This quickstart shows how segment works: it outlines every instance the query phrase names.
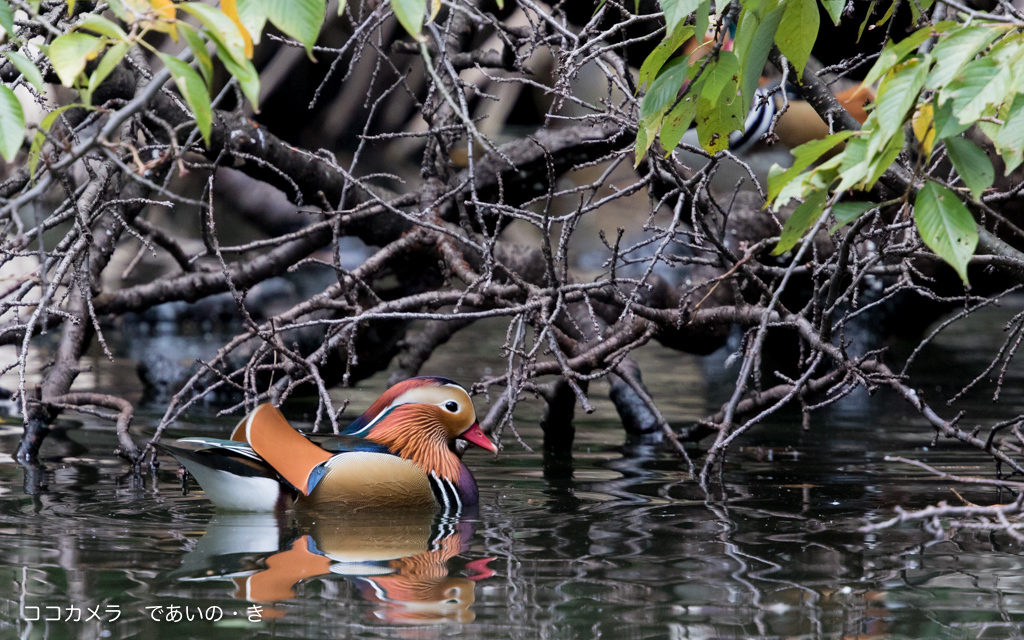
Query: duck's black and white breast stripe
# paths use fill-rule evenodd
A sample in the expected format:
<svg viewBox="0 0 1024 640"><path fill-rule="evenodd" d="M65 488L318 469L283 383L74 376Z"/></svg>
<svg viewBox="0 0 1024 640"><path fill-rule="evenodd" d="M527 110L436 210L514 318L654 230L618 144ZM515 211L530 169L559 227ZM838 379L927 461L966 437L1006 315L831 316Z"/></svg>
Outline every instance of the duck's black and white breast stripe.
<svg viewBox="0 0 1024 640"><path fill-rule="evenodd" d="M440 504L445 515L457 515L461 514L463 507L462 501L457 488L453 482L447 479L439 477L435 473L431 472L428 476L431 489L436 501Z"/></svg>
<svg viewBox="0 0 1024 640"><path fill-rule="evenodd" d="M730 149L735 152L743 152L755 144L768 130L772 119L777 111L773 87L757 89L753 98L751 109L747 115L742 133L734 132L730 136Z"/></svg>
<svg viewBox="0 0 1024 640"><path fill-rule="evenodd" d="M437 551L442 549L442 543L445 539L458 533L455 523L459 521L448 516L441 516L434 524L432 530L432 535L429 544L430 551Z"/></svg>

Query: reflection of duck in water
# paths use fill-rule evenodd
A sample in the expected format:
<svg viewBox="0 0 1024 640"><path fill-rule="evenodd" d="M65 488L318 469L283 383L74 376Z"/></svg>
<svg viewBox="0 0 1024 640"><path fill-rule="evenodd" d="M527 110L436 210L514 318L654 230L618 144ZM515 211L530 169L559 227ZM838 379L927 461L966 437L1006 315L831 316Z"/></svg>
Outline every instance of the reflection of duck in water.
<svg viewBox="0 0 1024 640"><path fill-rule="evenodd" d="M236 427L229 440L206 438L186 438L171 446L157 445L178 459L195 477L218 508L241 511L271 511L288 509L294 504L305 508L336 507L351 510L421 509L456 515L474 509L479 499L474 477L453 450L455 439L463 439L494 453L498 450L479 428L471 399L462 387L443 377L419 377L392 386L343 432L343 438L334 438L334 452L323 449L292 428L278 410L269 404L259 406Z"/></svg>
<svg viewBox="0 0 1024 640"><path fill-rule="evenodd" d="M490 558L476 561L467 565L467 571L472 572L466 577L449 576L447 563L463 550L461 535L455 532L435 542L432 548L414 555L390 560L387 566L392 572L376 576L361 576L356 581L364 598L383 606L374 615L388 621L416 623L446 621L471 622L476 616L470 608L475 600L475 581L491 576L495 573L485 566ZM345 567L342 563L331 568L334 573Z"/></svg>
<svg viewBox="0 0 1024 640"><path fill-rule="evenodd" d="M465 576L449 575L449 563L467 548L473 532L470 523L452 523L429 516L397 519L364 517L326 520L320 514L309 522L288 523L271 514L218 514L175 575L183 580L231 579L235 584L234 598L266 605L296 598L295 587L299 582L323 576L341 575L355 584L364 599L378 606L372 614L382 620L398 623L468 622L474 620L475 582L495 574L486 565L490 558L467 563ZM299 533L280 545L282 526L293 523ZM283 611L267 608L263 615L270 617L283 615Z"/></svg>

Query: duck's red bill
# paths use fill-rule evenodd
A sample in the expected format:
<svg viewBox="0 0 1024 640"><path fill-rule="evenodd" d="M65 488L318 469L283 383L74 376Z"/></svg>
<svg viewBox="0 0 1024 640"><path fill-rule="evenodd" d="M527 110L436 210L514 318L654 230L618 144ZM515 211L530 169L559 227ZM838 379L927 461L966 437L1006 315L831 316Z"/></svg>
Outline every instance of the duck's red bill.
<svg viewBox="0 0 1024 640"><path fill-rule="evenodd" d="M495 556L472 561L466 564L465 569L466 576L469 580L478 581L495 576L496 572L487 566L489 562L495 560Z"/></svg>
<svg viewBox="0 0 1024 640"><path fill-rule="evenodd" d="M478 423L474 422L472 426L460 436L467 441L493 453L497 453L497 446L491 441L487 437L480 428Z"/></svg>

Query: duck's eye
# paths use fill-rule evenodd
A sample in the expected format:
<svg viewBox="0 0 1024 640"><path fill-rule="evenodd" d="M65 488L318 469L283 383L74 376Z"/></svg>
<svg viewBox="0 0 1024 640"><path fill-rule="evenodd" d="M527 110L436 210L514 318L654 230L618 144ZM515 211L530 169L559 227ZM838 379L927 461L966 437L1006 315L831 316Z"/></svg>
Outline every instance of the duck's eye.
<svg viewBox="0 0 1024 640"><path fill-rule="evenodd" d="M454 401L448 401L444 406L445 409L452 413L457 413L459 409L459 404Z"/></svg>

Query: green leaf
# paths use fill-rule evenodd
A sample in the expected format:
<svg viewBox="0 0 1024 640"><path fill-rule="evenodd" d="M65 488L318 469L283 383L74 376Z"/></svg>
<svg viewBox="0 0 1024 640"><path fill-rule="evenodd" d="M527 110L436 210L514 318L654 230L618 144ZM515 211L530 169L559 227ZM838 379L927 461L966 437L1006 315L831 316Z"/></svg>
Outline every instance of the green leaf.
<svg viewBox="0 0 1024 640"><path fill-rule="evenodd" d="M325 8L325 0L261 0L263 8L269 20L285 34L294 38L304 45L308 56L313 59L313 48L324 20ZM396 0L395 5L400 3Z"/></svg>
<svg viewBox="0 0 1024 640"><path fill-rule="evenodd" d="M836 187L836 191L846 191L862 181L868 175L869 163L867 151L868 145L868 139L862 136L853 138L848 144L841 155L842 159L839 172L841 177L840 184Z"/></svg>
<svg viewBox="0 0 1024 640"><path fill-rule="evenodd" d="M934 3L934 0L919 0L916 2L910 2L911 18L911 22L914 24L918 24L921 17L921 11L918 9L926 11L931 8Z"/></svg>
<svg viewBox="0 0 1024 640"><path fill-rule="evenodd" d="M742 63L747 56L755 34L761 22L760 14L754 11L749 10L745 10L740 13L733 38L732 49L737 55Z"/></svg>
<svg viewBox="0 0 1024 640"><path fill-rule="evenodd" d="M116 17L128 23L131 17L121 0L107 0L108 7Z"/></svg>
<svg viewBox="0 0 1024 640"><path fill-rule="evenodd" d="M89 79L87 90L87 95L83 97L83 102L88 104L91 103L91 96L107 76L114 70L124 57L131 45L125 42L119 42L108 49L92 74Z"/></svg>
<svg viewBox="0 0 1024 640"><path fill-rule="evenodd" d="M989 120L986 118L993 118L998 120L1001 124L1009 114L1007 110L1008 105L1005 102L998 107L994 106L986 108L983 113L984 118L975 123L980 132L991 140L995 138L1000 128L1000 124Z"/></svg>
<svg viewBox="0 0 1024 640"><path fill-rule="evenodd" d="M255 111L259 111L260 86L258 73L250 60L243 58L242 62L238 62L225 50L218 41L217 45L218 57L229 73L238 80L242 92L251 103Z"/></svg>
<svg viewBox="0 0 1024 640"><path fill-rule="evenodd" d="M737 30L737 37L734 48L741 64L741 90L744 110L750 111L754 94L758 86L784 10L782 7L777 7L767 13L759 22L753 12L745 12L741 17L741 23ZM746 28L741 31L745 24ZM740 40L741 34L744 39Z"/></svg>
<svg viewBox="0 0 1024 640"><path fill-rule="evenodd" d="M638 167L647 151L653 143L654 139L654 133L650 131L648 127L645 127L643 122L641 122L636 135L634 151L635 155L634 167Z"/></svg>
<svg viewBox="0 0 1024 640"><path fill-rule="evenodd" d="M87 61L96 55L103 46L103 41L98 37L76 32L72 32L56 38L49 46L49 58L63 86L71 87L80 73L84 70Z"/></svg>
<svg viewBox="0 0 1024 640"><path fill-rule="evenodd" d="M168 68L180 92L193 111L196 124L209 148L212 123L212 112L209 95L205 83L199 74L190 65L175 57L165 54L159 54L161 59Z"/></svg>
<svg viewBox="0 0 1024 640"><path fill-rule="evenodd" d="M912 34L898 43L889 45L883 50L863 81L862 86L869 86L875 83L893 67L921 46L933 33L933 27L925 27ZM940 26L948 27L957 23L943 22L934 26L934 31L941 31Z"/></svg>
<svg viewBox="0 0 1024 640"><path fill-rule="evenodd" d="M417 40L421 41L424 39L421 33L427 8L426 0L391 0L391 5L396 17L405 30Z"/></svg>
<svg viewBox="0 0 1024 640"><path fill-rule="evenodd" d="M675 30L664 38L647 57L641 67L638 78L638 89L644 85L649 86L669 58L688 40L693 36L694 31L692 26L681 24Z"/></svg>
<svg viewBox="0 0 1024 640"><path fill-rule="evenodd" d="M821 0L821 4L826 10L836 27L840 24L842 13L846 4L846 0Z"/></svg>
<svg viewBox="0 0 1024 640"><path fill-rule="evenodd" d="M686 81L689 68L688 62L684 56L671 61L651 84L641 103L641 119L657 114L662 113L674 103L678 93Z"/></svg>
<svg viewBox="0 0 1024 640"><path fill-rule="evenodd" d="M928 70L927 65L916 59L912 59L886 76L879 88L871 118L877 125L883 144L898 130L902 127L924 84Z"/></svg>
<svg viewBox="0 0 1024 640"><path fill-rule="evenodd" d="M696 94L692 90L664 117L661 128L660 141L668 156L678 145L682 137L689 128L696 114L698 101Z"/></svg>
<svg viewBox="0 0 1024 640"><path fill-rule="evenodd" d="M6 51L3 55L7 57L15 67L36 90L42 92L44 83L43 78L39 70L33 62L25 56L15 51Z"/></svg>
<svg viewBox="0 0 1024 640"><path fill-rule="evenodd" d="M928 77L926 87L930 89L938 89L944 87L956 77L964 66L999 33L986 26L971 26L952 32L938 40L931 53L936 63Z"/></svg>
<svg viewBox="0 0 1024 640"><path fill-rule="evenodd" d="M218 54L223 61L225 57L229 57L238 65L243 65L248 59L245 54L245 40L235 23L225 14L216 8L197 2L186 2L176 5L176 7L194 16L205 28L208 34L218 46Z"/></svg>
<svg viewBox="0 0 1024 640"><path fill-rule="evenodd" d="M990 105L1002 102L1012 85L1010 68L996 64L993 60L983 58L966 65L959 79L950 84L947 90L940 92L940 103L952 98L952 108L961 124L971 124L983 116L986 108Z"/></svg>
<svg viewBox="0 0 1024 640"><path fill-rule="evenodd" d="M42 147L46 140L45 132L48 132L59 115L70 108L82 108L83 105L71 103L58 108L45 116L38 127L32 142L29 153L28 163L29 175L34 176L40 155Z"/></svg>
<svg viewBox="0 0 1024 640"><path fill-rule="evenodd" d="M886 12L881 19L880 19L875 23L874 27L877 28L884 25L889 22L893 15L895 10L898 5L894 2L889 5L889 7Z"/></svg>
<svg viewBox="0 0 1024 640"><path fill-rule="evenodd" d="M871 17L873 14L878 0L871 0L871 1L858 30L856 41L859 44L865 30L870 22Z"/></svg>
<svg viewBox="0 0 1024 640"><path fill-rule="evenodd" d="M268 18L267 13L265 9L263 0L236 0L236 9L238 17L242 24L249 33L254 44L259 43ZM342 1L341 5L345 5Z"/></svg>
<svg viewBox="0 0 1024 640"><path fill-rule="evenodd" d="M797 207L789 218L785 221L779 241L771 255L780 255L792 249L806 232L822 215L829 192L825 189L817 189L809 194L803 202Z"/></svg>
<svg viewBox="0 0 1024 640"><path fill-rule="evenodd" d="M781 19L775 39L780 50L793 65L798 75L803 71L817 37L820 23L819 13L815 0L786 0L785 9Z"/></svg>
<svg viewBox="0 0 1024 640"><path fill-rule="evenodd" d="M844 131L832 134L821 140L815 140L796 147L792 151L794 162L791 167L773 176L769 175L768 184L769 189L767 204L772 203L778 195L781 189L823 155L852 136L854 132Z"/></svg>
<svg viewBox="0 0 1024 640"><path fill-rule="evenodd" d="M673 32L677 27L681 23L692 13L699 8L704 0L659 0L659 3L664 13L668 32ZM697 33L704 33L700 29Z"/></svg>
<svg viewBox="0 0 1024 640"><path fill-rule="evenodd" d="M771 203L770 210L777 212L784 206L788 205L793 199L803 199L805 194L810 191L809 187L811 172L807 172L799 175L781 188L775 200ZM769 171L769 179L782 173L784 170L780 165L774 164Z"/></svg>
<svg viewBox="0 0 1024 640"><path fill-rule="evenodd" d="M115 40L128 41L128 36L119 25L97 14L87 14L82 21L76 24L74 28L78 30L87 30L98 34L107 36Z"/></svg>
<svg viewBox="0 0 1024 640"><path fill-rule="evenodd" d="M1001 64L1013 67L1014 77L1019 79L1020 76L1018 72L1024 68L1024 38L1021 33L1017 32L1000 39L986 52L982 54L989 57Z"/></svg>
<svg viewBox="0 0 1024 640"><path fill-rule="evenodd" d="M213 71L212 59L210 56L205 43L199 35L191 26L184 22L179 21L177 25L178 31L184 38L199 65L199 69L205 80L208 88L212 85Z"/></svg>
<svg viewBox="0 0 1024 640"><path fill-rule="evenodd" d="M953 102L948 100L935 109L934 116L934 124L936 132L936 140L939 140L958 135L970 127L970 124L961 124L953 110Z"/></svg>
<svg viewBox="0 0 1024 640"><path fill-rule="evenodd" d="M702 99L715 102L727 86L736 89L739 73L739 60L734 52L722 50L719 54L718 59L706 68L704 74L705 80L701 95Z"/></svg>
<svg viewBox="0 0 1024 640"><path fill-rule="evenodd" d="M706 34L709 29L710 21L709 22L710 4L710 0L707 0L699 3L694 15L694 28L696 34ZM704 38L701 35L701 40Z"/></svg>
<svg viewBox="0 0 1024 640"><path fill-rule="evenodd" d="M340 16L343 14L346 7L346 0L339 0L337 8L337 15ZM499 10L504 8L504 0L496 0Z"/></svg>
<svg viewBox="0 0 1024 640"><path fill-rule="evenodd" d="M962 137L953 137L946 140L947 153L954 166L964 183L970 190L975 201L979 200L984 190L992 186L994 181L994 169L990 160L984 151L970 141Z"/></svg>
<svg viewBox="0 0 1024 640"><path fill-rule="evenodd" d="M854 221L864 213L878 206L877 204L869 202L839 202L831 208L831 212L837 223L829 232L833 233L844 226Z"/></svg>
<svg viewBox="0 0 1024 640"><path fill-rule="evenodd" d="M25 125L24 114L20 102L11 89L5 86L0 86L0 153L6 161L10 161L14 159L23 144L25 136Z"/></svg>
<svg viewBox="0 0 1024 640"><path fill-rule="evenodd" d="M706 82L697 101L696 126L699 143L711 155L728 148L730 133L735 130L742 130L745 113L742 108L742 101L738 94L738 78L734 73L722 89L715 90L713 86L709 92L710 80Z"/></svg>
<svg viewBox="0 0 1024 640"><path fill-rule="evenodd" d="M638 136L636 151L636 163L640 161L654 139L655 132L659 129L664 112L673 105L681 88L686 81L689 68L686 56L681 56L669 62L651 84L650 88L642 100L639 127L644 136Z"/></svg>
<svg viewBox="0 0 1024 640"><path fill-rule="evenodd" d="M906 143L905 130L901 128L888 141L880 153L874 154L869 153L867 157L868 161L867 173L860 187L864 189L870 189L886 170L890 168L903 149ZM869 142L868 149L870 153L871 147Z"/></svg>
<svg viewBox="0 0 1024 640"><path fill-rule="evenodd" d="M14 14L12 8L7 0L0 0L0 26L2 26L10 38L15 37L14 24Z"/></svg>
<svg viewBox="0 0 1024 640"><path fill-rule="evenodd" d="M130 44L126 42L119 42L104 53L102 58L96 68L89 77L89 84L82 96L82 101L88 104L92 103L92 94L96 89L117 67L128 51Z"/></svg>
<svg viewBox="0 0 1024 640"><path fill-rule="evenodd" d="M978 240L977 226L970 213L954 192L929 180L919 191L915 200L914 209L915 223L923 241L934 253L954 268L967 286L967 265L976 248Z"/></svg>
<svg viewBox="0 0 1024 640"><path fill-rule="evenodd" d="M1024 161L1024 94L1018 93L1009 108L1009 114L1000 128L993 140L997 151L1002 157L1006 166L1004 174L1008 175Z"/></svg>
<svg viewBox="0 0 1024 640"><path fill-rule="evenodd" d="M1013 76L1011 67L999 64L999 71L983 88L978 94L959 111L958 116L961 123L973 122L987 116L994 116L1005 103L1006 99L1012 99L1018 91L1014 88L1015 83L1019 83L1020 79ZM953 103L954 111L958 108L960 102L955 97ZM979 125L992 124L978 122Z"/></svg>

